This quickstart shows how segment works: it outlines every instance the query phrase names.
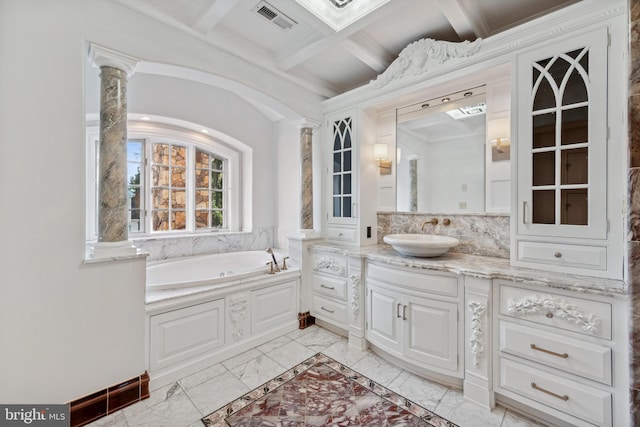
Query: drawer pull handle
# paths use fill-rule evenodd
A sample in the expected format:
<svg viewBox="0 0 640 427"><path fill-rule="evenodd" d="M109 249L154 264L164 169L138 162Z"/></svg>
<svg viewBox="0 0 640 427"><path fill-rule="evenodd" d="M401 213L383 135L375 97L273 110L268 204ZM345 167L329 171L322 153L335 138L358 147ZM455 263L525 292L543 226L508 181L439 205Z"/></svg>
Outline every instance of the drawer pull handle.
<svg viewBox="0 0 640 427"><path fill-rule="evenodd" d="M327 286L323 284L320 284L320 287L331 290L335 290L335 287L331 286Z"/></svg>
<svg viewBox="0 0 640 427"><path fill-rule="evenodd" d="M555 258L561 258L562 256L563 255L559 252L555 252L554 255Z"/></svg>
<svg viewBox="0 0 640 427"><path fill-rule="evenodd" d="M406 313L407 305L404 305L403 307L402 318L403 320L407 320Z"/></svg>
<svg viewBox="0 0 640 427"><path fill-rule="evenodd" d="M540 391L554 397L564 401L568 401L569 400L569 396L565 395L560 395L545 389L538 386L537 386L535 382L531 382L531 387L536 390Z"/></svg>
<svg viewBox="0 0 640 427"><path fill-rule="evenodd" d="M334 313L334 310L330 310L322 306L321 309L325 311L330 313Z"/></svg>
<svg viewBox="0 0 640 427"><path fill-rule="evenodd" d="M559 353L549 350L539 347L535 344L530 344L530 348L534 350L543 352L552 355L562 358L568 358L569 356L566 352L564 353Z"/></svg>
<svg viewBox="0 0 640 427"><path fill-rule="evenodd" d="M397 306L397 318L401 318L400 312L400 308L402 304L400 303L398 303Z"/></svg>

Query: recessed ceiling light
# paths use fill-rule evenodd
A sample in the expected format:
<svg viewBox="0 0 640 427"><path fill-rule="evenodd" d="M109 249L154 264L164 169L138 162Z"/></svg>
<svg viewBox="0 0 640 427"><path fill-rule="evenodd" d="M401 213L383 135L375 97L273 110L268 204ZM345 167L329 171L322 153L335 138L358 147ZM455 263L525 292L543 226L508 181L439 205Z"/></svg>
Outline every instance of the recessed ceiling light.
<svg viewBox="0 0 640 427"><path fill-rule="evenodd" d="M201 129L200 132L207 134L209 133L207 129Z"/></svg>
<svg viewBox="0 0 640 427"><path fill-rule="evenodd" d="M151 118L147 116L143 116L139 119L142 120L147 121L151 120Z"/></svg>

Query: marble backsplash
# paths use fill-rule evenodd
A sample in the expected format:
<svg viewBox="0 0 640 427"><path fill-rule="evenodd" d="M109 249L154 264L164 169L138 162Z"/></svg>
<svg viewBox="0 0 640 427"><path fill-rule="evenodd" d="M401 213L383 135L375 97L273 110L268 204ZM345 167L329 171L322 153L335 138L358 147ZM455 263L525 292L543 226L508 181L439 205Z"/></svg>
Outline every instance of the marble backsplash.
<svg viewBox="0 0 640 427"><path fill-rule="evenodd" d="M475 215L463 214L438 214L403 212L378 212L378 243L383 243L383 237L388 234L405 233L419 233L443 235L457 238L460 242L457 247L450 249L450 252L505 258L510 258L510 219L508 214L479 214ZM425 221L431 221L434 217L438 220L437 226L429 223L424 226L424 231L421 230L421 224ZM446 226L442 223L445 218L450 220L450 225Z"/></svg>
<svg viewBox="0 0 640 427"><path fill-rule="evenodd" d="M133 243L139 248L149 253L148 261L153 261L188 256L208 254L234 252L265 249L274 245L274 227L257 228L250 232L216 233L196 235L155 238L147 238L133 239Z"/></svg>

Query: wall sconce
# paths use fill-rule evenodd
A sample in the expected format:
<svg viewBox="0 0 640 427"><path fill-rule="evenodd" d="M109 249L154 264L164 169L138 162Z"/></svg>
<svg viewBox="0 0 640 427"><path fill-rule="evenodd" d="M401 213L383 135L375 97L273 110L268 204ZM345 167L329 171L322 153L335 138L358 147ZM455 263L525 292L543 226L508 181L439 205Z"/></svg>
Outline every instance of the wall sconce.
<svg viewBox="0 0 640 427"><path fill-rule="evenodd" d="M388 160L388 148L387 144L377 143L379 144L374 144L373 151L374 149L374 158L376 159L379 169L380 175L384 175L391 174L391 164L392 164L391 160Z"/></svg>
<svg viewBox="0 0 640 427"><path fill-rule="evenodd" d="M497 137L499 138L494 138L489 141L491 143L492 151L492 161L510 160L510 139L507 137Z"/></svg>

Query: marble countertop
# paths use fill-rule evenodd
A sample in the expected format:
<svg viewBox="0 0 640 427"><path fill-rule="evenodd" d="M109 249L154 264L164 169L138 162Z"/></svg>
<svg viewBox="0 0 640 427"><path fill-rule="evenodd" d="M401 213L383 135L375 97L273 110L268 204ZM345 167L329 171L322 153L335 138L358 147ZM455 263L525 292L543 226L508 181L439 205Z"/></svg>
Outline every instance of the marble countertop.
<svg viewBox="0 0 640 427"><path fill-rule="evenodd" d="M444 271L469 276L488 279L502 279L527 284L607 296L622 297L627 296L627 287L624 281L546 271L542 270L516 267L512 266L509 259L471 255L449 252L441 256L433 258L420 258L401 255L389 245L383 244L361 247L351 247L325 243L316 243L311 245L312 250L334 253L342 255L366 258L371 261L396 266L418 268L427 270Z"/></svg>

